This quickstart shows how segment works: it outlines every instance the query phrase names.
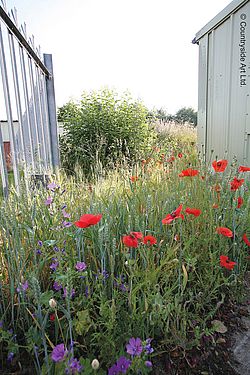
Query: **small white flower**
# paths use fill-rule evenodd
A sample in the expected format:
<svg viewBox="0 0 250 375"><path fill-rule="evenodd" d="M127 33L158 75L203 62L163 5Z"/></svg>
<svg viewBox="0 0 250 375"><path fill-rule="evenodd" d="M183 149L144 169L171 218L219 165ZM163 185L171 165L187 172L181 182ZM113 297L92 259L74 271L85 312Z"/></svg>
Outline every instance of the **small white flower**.
<svg viewBox="0 0 250 375"><path fill-rule="evenodd" d="M55 299L53 298L52 297L49 301L49 305L51 308L55 308L57 305L57 303Z"/></svg>
<svg viewBox="0 0 250 375"><path fill-rule="evenodd" d="M91 364L92 368L95 370L97 370L98 369L100 365L98 360L96 359L94 359Z"/></svg>

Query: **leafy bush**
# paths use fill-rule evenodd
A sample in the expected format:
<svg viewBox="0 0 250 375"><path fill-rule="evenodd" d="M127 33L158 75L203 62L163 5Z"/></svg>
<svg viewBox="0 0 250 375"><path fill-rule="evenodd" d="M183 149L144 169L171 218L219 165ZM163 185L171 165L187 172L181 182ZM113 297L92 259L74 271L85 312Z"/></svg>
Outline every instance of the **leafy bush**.
<svg viewBox="0 0 250 375"><path fill-rule="evenodd" d="M59 108L58 116L58 120L64 123L64 129L63 134L60 138L60 146L62 165L68 172L72 172L78 164L82 168L85 174L89 174L91 170L96 168L99 163L104 167L116 165L125 160L131 162L135 161L150 144L154 134L152 130L150 131L147 121L147 108L139 101L133 100L127 93L120 97L113 91L106 89L99 91L95 91L88 93L83 93L81 101L78 104L72 101Z"/></svg>

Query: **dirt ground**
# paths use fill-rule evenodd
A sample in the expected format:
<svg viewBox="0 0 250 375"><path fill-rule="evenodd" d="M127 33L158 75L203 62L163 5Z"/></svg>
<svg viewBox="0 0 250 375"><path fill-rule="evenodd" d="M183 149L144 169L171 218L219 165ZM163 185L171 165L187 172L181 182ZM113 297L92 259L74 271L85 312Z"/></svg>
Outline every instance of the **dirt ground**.
<svg viewBox="0 0 250 375"><path fill-rule="evenodd" d="M224 323L227 328L227 332L215 334L213 339L206 338L199 349L194 349L188 353L184 354L175 350L155 364L155 368L154 375L240 375L250 375L250 272L248 272L245 281L245 302L239 305L229 302L220 309L216 317L220 321Z"/></svg>

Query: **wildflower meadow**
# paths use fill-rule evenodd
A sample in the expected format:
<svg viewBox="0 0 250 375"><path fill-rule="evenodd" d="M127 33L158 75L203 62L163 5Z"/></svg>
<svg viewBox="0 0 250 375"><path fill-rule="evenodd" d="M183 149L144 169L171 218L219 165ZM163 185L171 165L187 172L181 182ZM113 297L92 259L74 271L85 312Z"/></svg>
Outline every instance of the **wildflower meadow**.
<svg viewBox="0 0 250 375"><path fill-rule="evenodd" d="M180 143L176 138L175 147L159 143L132 165L119 165L88 180L79 172L68 176L61 172L50 176L50 181L46 186L38 185L18 196L13 189L7 201L1 201L0 222L1 229L0 240L1 249L0 258L0 365L6 374L23 370L27 374L147 374L170 373L176 357L183 356L188 368L192 368L189 353L194 347L201 351L197 363L202 359L204 342L220 332L218 325L225 323L215 319L219 310L229 301L239 302L244 296L243 279L248 266L250 245L249 180L250 167L213 158L205 164L196 152L194 142ZM162 358L167 372L162 372Z"/></svg>

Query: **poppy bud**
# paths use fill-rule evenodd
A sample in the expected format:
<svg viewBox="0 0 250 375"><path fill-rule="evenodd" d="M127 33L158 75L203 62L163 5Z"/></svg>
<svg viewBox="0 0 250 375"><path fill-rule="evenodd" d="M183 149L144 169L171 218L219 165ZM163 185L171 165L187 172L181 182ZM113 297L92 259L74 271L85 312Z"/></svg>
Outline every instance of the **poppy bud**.
<svg viewBox="0 0 250 375"><path fill-rule="evenodd" d="M100 365L98 360L96 359L94 359L91 364L92 368L92 369L97 370L98 369Z"/></svg>
<svg viewBox="0 0 250 375"><path fill-rule="evenodd" d="M57 305L57 303L55 299L53 298L52 297L49 301L49 306L54 309Z"/></svg>

